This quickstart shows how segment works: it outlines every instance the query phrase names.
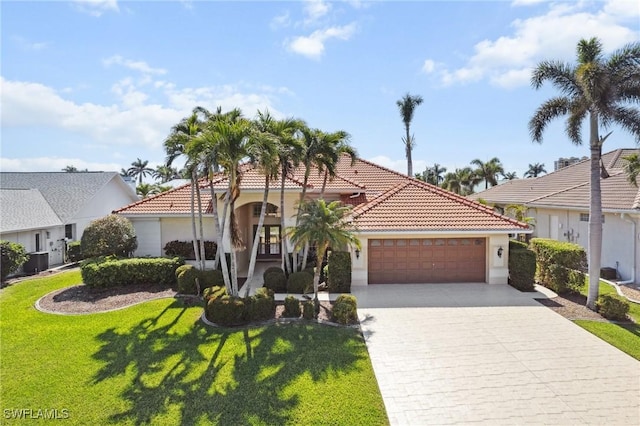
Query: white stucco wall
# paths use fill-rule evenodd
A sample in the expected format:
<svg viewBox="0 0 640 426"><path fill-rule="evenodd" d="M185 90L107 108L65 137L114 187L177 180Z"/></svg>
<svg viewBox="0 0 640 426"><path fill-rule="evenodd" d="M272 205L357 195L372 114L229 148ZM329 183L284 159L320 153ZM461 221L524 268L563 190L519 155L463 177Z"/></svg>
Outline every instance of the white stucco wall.
<svg viewBox="0 0 640 426"><path fill-rule="evenodd" d="M48 252L49 256L49 265L50 267L62 264L63 260L64 243L61 241L64 237L64 227L60 226L48 228L0 234L0 239L20 244L23 246L28 253L36 251L36 247L35 242L36 238L36 234L40 234L40 252Z"/></svg>

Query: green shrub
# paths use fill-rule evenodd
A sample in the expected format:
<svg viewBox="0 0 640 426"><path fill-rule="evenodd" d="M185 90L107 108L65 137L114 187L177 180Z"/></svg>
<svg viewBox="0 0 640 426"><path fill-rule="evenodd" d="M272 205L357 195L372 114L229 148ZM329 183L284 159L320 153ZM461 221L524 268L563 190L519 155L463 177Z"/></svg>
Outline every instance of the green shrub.
<svg viewBox="0 0 640 426"><path fill-rule="evenodd" d="M509 242L509 249L510 251L520 249L529 249L529 245L527 243L520 241L512 239L510 239Z"/></svg>
<svg viewBox="0 0 640 426"><path fill-rule="evenodd" d="M167 243L164 248L165 254L171 257L181 257L188 260L195 260L195 254L193 245L193 241L181 241L175 240ZM215 258L217 247L216 243L212 241L204 241L205 255L205 259L213 260ZM200 246L198 240L198 249Z"/></svg>
<svg viewBox="0 0 640 426"><path fill-rule="evenodd" d="M347 293L351 291L352 271L351 256L349 252L337 251L332 251L328 258L328 265L327 286L329 292L338 293Z"/></svg>
<svg viewBox="0 0 640 426"><path fill-rule="evenodd" d="M246 323L246 304L243 298L226 295L217 298L211 299L206 304L205 315L208 320L220 326L234 326Z"/></svg>
<svg viewBox="0 0 640 426"><path fill-rule="evenodd" d="M536 256L536 274L535 279L542 284L550 288L559 293L564 293L577 290L582 286L583 282L580 278L580 274L570 273L570 270L581 271L585 270L586 260L586 252L582 247L576 244L547 239L537 238L532 238L530 245Z"/></svg>
<svg viewBox="0 0 640 426"><path fill-rule="evenodd" d="M81 241L73 241L68 243L67 244L67 257L70 262L77 262L83 260L84 258L81 248Z"/></svg>
<svg viewBox="0 0 640 426"><path fill-rule="evenodd" d="M0 241L0 253L1 257L0 266L0 281L4 281L8 275L15 273L29 258L29 256L22 245L4 240Z"/></svg>
<svg viewBox="0 0 640 426"><path fill-rule="evenodd" d="M219 270L210 270L208 269L203 271L199 271L200 280L200 284L202 288L218 286L225 286L224 282L223 273Z"/></svg>
<svg viewBox="0 0 640 426"><path fill-rule="evenodd" d="M208 287L203 290L203 296L207 303L220 297L227 295L226 287L222 286L214 286L212 287Z"/></svg>
<svg viewBox="0 0 640 426"><path fill-rule="evenodd" d="M314 302L311 300L307 300L302 303L303 310L302 315L304 319L309 320L316 318L316 310Z"/></svg>
<svg viewBox="0 0 640 426"><path fill-rule="evenodd" d="M283 316L289 318L299 318L301 314L301 309L299 300L294 296L289 295L285 298L284 303L284 311Z"/></svg>
<svg viewBox="0 0 640 426"><path fill-rule="evenodd" d="M333 305L332 310L332 315L334 320L341 324L347 324L354 323L358 321L357 312L357 304L355 296L351 295L342 294L337 297Z"/></svg>
<svg viewBox="0 0 640 426"><path fill-rule="evenodd" d="M311 276L306 272L295 272L290 275L287 281L287 293L303 294L312 291L313 287L313 276Z"/></svg>
<svg viewBox="0 0 640 426"><path fill-rule="evenodd" d="M271 290L275 293L284 293L287 289L287 280L285 274L279 267L277 270L265 271L264 278L264 287L265 287Z"/></svg>
<svg viewBox="0 0 640 426"><path fill-rule="evenodd" d="M176 276L178 287L178 292L182 294L198 295L198 288L196 283L196 279L200 279L199 270L192 265L183 265L176 269ZM200 282L200 288L204 288L202 282Z"/></svg>
<svg viewBox="0 0 640 426"><path fill-rule="evenodd" d="M262 321L274 318L275 304L273 294L269 289L263 288L258 288L254 295L248 298L247 305L247 319L250 321Z"/></svg>
<svg viewBox="0 0 640 426"><path fill-rule="evenodd" d="M137 241L134 228L131 222L127 219L121 216L113 214L92 221L85 229L81 239L81 252L87 257L111 256L110 255L127 257L132 254L137 247Z"/></svg>
<svg viewBox="0 0 640 426"><path fill-rule="evenodd" d="M263 273L263 278L266 282L266 276L270 273L274 272L278 272L284 274L283 268L275 266L270 266L272 267L268 267Z"/></svg>
<svg viewBox="0 0 640 426"><path fill-rule="evenodd" d="M596 309L602 316L608 319L618 321L623 321L627 319L626 317L630 307L628 302L622 300L609 295L601 295L596 302Z"/></svg>
<svg viewBox="0 0 640 426"><path fill-rule="evenodd" d="M184 263L180 258L132 258L122 259L111 257L101 257L82 261L81 272L84 284L91 287L102 288L143 284L157 284L170 287L176 284L176 269Z"/></svg>
<svg viewBox="0 0 640 426"><path fill-rule="evenodd" d="M580 289L584 286L585 280L585 274L579 271L573 270L553 263L548 269L546 286L559 294L572 293L579 293Z"/></svg>
<svg viewBox="0 0 640 426"><path fill-rule="evenodd" d="M525 248L511 248L514 247L522 247L519 245L512 246L510 242L509 261L509 284L520 291L533 291L535 284L536 258L534 252Z"/></svg>

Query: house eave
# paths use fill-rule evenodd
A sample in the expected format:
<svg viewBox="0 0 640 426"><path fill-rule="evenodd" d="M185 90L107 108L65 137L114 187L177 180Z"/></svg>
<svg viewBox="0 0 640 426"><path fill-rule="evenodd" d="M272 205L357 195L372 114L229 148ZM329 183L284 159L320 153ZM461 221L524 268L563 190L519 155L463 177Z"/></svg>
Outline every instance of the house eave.
<svg viewBox="0 0 640 426"><path fill-rule="evenodd" d="M479 229L457 230L430 230L420 229L408 230L404 229L392 230L359 230L358 234L376 234L413 235L417 234L434 235L461 235L476 234L489 235L520 234L529 234L533 233L533 229L525 229L517 228L515 229L493 230Z"/></svg>

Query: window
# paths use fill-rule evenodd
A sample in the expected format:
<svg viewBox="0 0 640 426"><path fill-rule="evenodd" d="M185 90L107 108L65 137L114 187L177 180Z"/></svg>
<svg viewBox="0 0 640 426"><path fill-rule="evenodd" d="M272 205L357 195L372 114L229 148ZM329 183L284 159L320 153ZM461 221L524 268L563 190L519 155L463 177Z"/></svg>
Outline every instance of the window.
<svg viewBox="0 0 640 426"><path fill-rule="evenodd" d="M276 216L277 214L277 210L278 210L277 206L268 203L267 205L266 216ZM259 217L261 212L262 207L262 203L254 203L252 207L253 212L252 210L253 217Z"/></svg>
<svg viewBox="0 0 640 426"><path fill-rule="evenodd" d="M65 225L65 238L70 239L68 240L73 240L73 226L72 224L69 224Z"/></svg>
<svg viewBox="0 0 640 426"><path fill-rule="evenodd" d="M580 213L580 221L583 222L589 222L589 213ZM606 216L602 215L602 223L605 223L605 217Z"/></svg>

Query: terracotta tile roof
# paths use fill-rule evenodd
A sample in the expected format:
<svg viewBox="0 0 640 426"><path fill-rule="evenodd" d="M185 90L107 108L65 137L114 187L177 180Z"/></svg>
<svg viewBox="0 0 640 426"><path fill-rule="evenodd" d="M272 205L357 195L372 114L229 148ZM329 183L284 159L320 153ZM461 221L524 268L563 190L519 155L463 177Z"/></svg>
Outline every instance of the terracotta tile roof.
<svg viewBox="0 0 640 426"><path fill-rule="evenodd" d="M337 166L337 174L344 178L354 182L357 182L365 187L368 193L380 193L386 191L393 186L406 181L408 177L402 174L384 167L359 158L355 162L352 167L351 160L347 155L343 155L340 160Z"/></svg>
<svg viewBox="0 0 640 426"><path fill-rule="evenodd" d="M340 194L340 201L346 205L350 205L354 207L367 202L367 197L365 192L360 192L352 194Z"/></svg>
<svg viewBox="0 0 640 426"><path fill-rule="evenodd" d="M112 213L123 213L135 215L174 215L191 214L191 185L190 183L165 192L149 197L116 210ZM211 195L208 189L208 182L205 178L200 180L202 206L203 208L203 213L212 213L211 206Z"/></svg>
<svg viewBox="0 0 640 426"><path fill-rule="evenodd" d="M527 225L497 213L488 207L432 185L412 179L405 180L367 203L356 207L353 211L354 222L360 231L485 231L491 230L513 232L528 230Z"/></svg>
<svg viewBox="0 0 640 426"><path fill-rule="evenodd" d="M590 171L590 160L585 160L536 178L512 180L472 195L470 199L477 199L481 198L493 203L502 204L524 204L533 206L575 207L588 209L589 205ZM609 173L609 177L601 180L602 204L604 210L630 210L640 208L640 190L628 182L622 168L625 162L621 157L640 152L638 149L619 149L607 153L602 156L605 167Z"/></svg>

